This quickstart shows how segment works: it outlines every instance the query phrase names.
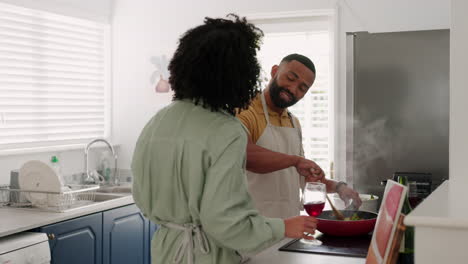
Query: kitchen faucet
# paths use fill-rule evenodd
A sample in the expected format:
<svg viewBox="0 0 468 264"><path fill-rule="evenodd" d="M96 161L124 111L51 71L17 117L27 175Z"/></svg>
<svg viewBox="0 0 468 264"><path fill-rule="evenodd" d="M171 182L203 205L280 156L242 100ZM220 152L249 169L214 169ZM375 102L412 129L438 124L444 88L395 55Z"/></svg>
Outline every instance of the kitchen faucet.
<svg viewBox="0 0 468 264"><path fill-rule="evenodd" d="M91 146L92 145L97 142L102 142L106 144L111 151L112 155L114 159L114 176L113 183L116 183L117 171L117 155L116 155L113 147L107 140L98 138L99 139L95 139L88 143L86 147L85 148L85 163L86 177L84 180L85 183L95 183L100 181L99 176L101 176L97 173L94 173L90 174L89 169L89 157L88 153Z"/></svg>

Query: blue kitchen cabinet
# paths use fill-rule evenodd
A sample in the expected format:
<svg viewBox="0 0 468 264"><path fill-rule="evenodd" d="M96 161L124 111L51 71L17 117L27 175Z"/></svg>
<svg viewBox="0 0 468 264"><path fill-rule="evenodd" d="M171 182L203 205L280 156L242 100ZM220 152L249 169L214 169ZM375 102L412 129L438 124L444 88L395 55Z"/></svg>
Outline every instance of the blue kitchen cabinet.
<svg viewBox="0 0 468 264"><path fill-rule="evenodd" d="M102 264L102 213L98 213L62 222L39 228L39 232L47 233L49 239L49 243L51 251L52 263L57 264L65 263L70 264L81 264L85 263L90 264Z"/></svg>
<svg viewBox="0 0 468 264"><path fill-rule="evenodd" d="M150 247L151 239L158 226L146 219L139 210L135 204L125 206L89 215L42 227L34 230L38 232L47 233L51 250L52 263L83 264L118 264L122 263L143 264L151 264Z"/></svg>
<svg viewBox="0 0 468 264"><path fill-rule="evenodd" d="M135 264L143 264L150 263L149 245L150 227L149 221L143 217L136 205L131 205L122 207L103 212L103 264L126 264L130 263Z"/></svg>

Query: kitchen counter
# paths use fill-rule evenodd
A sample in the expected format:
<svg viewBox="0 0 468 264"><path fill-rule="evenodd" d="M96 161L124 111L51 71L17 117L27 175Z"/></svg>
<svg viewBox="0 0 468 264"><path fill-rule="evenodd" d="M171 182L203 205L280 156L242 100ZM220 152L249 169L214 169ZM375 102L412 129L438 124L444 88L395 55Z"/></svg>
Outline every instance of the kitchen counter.
<svg viewBox="0 0 468 264"><path fill-rule="evenodd" d="M277 249L293 239L285 239L271 247L259 253L251 258L246 264L281 264L285 263L304 264L308 264L312 263L317 264L365 264L365 258L346 257L318 254L301 253L280 251Z"/></svg>
<svg viewBox="0 0 468 264"><path fill-rule="evenodd" d="M34 208L15 208L6 206L4 207L0 207L0 237L6 236L39 227L67 220L90 214L99 212L127 205L135 203L131 195L127 195L104 202L92 204L84 208L77 209L69 212L61 213L41 211L40 209Z"/></svg>

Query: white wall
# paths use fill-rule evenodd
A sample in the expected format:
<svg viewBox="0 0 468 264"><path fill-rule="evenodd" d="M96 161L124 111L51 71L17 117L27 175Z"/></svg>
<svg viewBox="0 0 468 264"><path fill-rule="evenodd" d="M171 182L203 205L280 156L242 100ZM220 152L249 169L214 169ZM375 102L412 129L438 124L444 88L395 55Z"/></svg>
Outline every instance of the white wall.
<svg viewBox="0 0 468 264"><path fill-rule="evenodd" d="M395 0L391 1L385 0L342 0L337 2L342 7L343 13L342 27L345 32L357 31L382 32L410 31L417 30L442 29L446 29L450 27L450 1L444 0Z"/></svg>
<svg viewBox="0 0 468 264"><path fill-rule="evenodd" d="M464 202L466 194L466 188L468 184L467 170L468 130L467 110L468 94L466 75L466 70L468 67L468 54L467 50L468 44L468 16L465 14L468 9L468 2L465 0L452 0L451 34L450 45L451 52L450 57L451 61L450 65L451 69L450 84L450 144L449 155L450 177L450 205L456 207L454 212L460 211L461 212L466 211L466 206Z"/></svg>
<svg viewBox="0 0 468 264"><path fill-rule="evenodd" d="M304 0L278 1L259 0L255 1L246 0L232 1L223 0L187 1L161 1L141 0L137 6L133 0L117 0L115 6L113 24L113 61L114 115L114 124L113 129L116 139L121 145L121 154L123 166L129 167L135 142L144 125L157 110L171 102L171 94L154 94L154 85L149 82L153 67L149 61L149 57L165 54L170 58L175 49L179 36L191 27L201 24L205 16L213 17L224 16L228 13L234 12L240 15L263 12L277 12L317 8L321 9L334 7L326 1L308 1Z"/></svg>
<svg viewBox="0 0 468 264"><path fill-rule="evenodd" d="M125 167L130 165L135 142L142 128L151 116L171 101L171 94L157 94L153 92L153 85L149 81L153 68L149 61L149 57L164 54L170 57L176 46L178 37L189 28L200 24L204 16L223 16L231 11L243 16L251 14L318 9L333 9L338 7L339 17L338 62L340 73L338 83L339 95L336 99L337 105L344 105L346 95L344 87L345 73L345 57L344 32L361 31L383 32L387 31L420 30L449 28L449 3L445 0L393 0L350 0L346 1L322 0L299 0L285 1L257 0L221 1L211 0L195 1L183 0L166 1L142 0L137 2L130 0L117 0L114 5L113 28L113 59L114 121L113 129L116 141L121 143L121 157ZM339 155L336 172L341 174L344 167L344 155ZM337 138L336 146L344 146L346 134L340 133ZM344 132L342 128L345 119L342 117L338 129Z"/></svg>

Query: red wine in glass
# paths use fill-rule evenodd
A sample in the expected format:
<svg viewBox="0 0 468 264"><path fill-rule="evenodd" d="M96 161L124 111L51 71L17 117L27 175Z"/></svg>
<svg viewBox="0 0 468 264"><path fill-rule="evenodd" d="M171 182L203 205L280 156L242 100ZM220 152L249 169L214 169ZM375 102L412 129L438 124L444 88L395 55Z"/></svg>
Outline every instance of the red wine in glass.
<svg viewBox="0 0 468 264"><path fill-rule="evenodd" d="M319 216L324 208L326 199L326 185L322 183L318 182L307 182L302 194L302 200L304 207L306 211L311 217L315 217ZM305 234L310 237L308 239L302 238L300 241L308 246L319 246L323 243L320 240L316 239L310 234L307 233Z"/></svg>
<svg viewBox="0 0 468 264"><path fill-rule="evenodd" d="M311 216L316 217L321 214L323 209L325 205L325 202L319 202L317 203L310 203L304 204L304 207L307 213Z"/></svg>

